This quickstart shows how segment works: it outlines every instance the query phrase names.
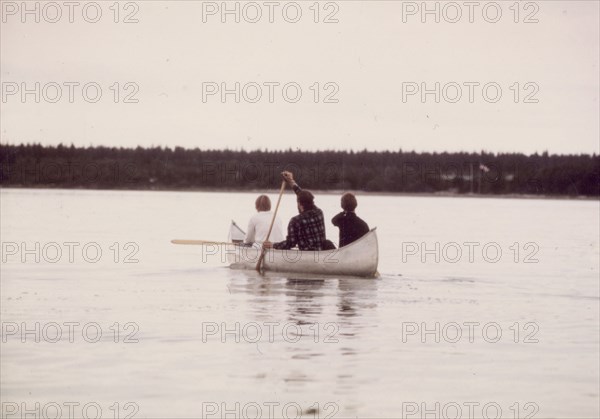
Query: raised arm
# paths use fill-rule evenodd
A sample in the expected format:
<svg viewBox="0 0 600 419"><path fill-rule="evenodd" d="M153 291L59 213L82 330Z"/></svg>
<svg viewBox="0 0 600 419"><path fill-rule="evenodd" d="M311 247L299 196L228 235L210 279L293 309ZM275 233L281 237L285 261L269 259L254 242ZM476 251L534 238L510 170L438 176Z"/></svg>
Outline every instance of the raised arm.
<svg viewBox="0 0 600 419"><path fill-rule="evenodd" d="M300 192L302 190L300 186L294 180L292 172L286 171L285 171L281 173L283 177L291 188L293 189L296 194Z"/></svg>

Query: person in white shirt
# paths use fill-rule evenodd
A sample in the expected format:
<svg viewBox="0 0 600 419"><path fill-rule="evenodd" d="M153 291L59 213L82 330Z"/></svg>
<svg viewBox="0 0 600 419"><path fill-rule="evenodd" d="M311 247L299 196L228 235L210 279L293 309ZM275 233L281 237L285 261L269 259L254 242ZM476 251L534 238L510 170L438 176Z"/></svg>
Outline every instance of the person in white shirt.
<svg viewBox="0 0 600 419"><path fill-rule="evenodd" d="M271 202L268 196L264 195L260 195L255 202L255 206L257 213L250 219L247 230L246 236L244 242L249 244L254 243L258 243L262 244L266 239L272 219L273 215L271 211ZM269 239L270 242L276 242L283 241L284 237L282 231L282 221L276 216Z"/></svg>

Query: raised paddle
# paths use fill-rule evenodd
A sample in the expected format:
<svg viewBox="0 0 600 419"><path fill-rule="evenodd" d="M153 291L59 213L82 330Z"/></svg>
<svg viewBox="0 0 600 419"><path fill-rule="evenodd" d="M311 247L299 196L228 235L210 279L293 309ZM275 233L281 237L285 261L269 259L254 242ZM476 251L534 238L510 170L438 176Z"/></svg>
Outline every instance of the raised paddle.
<svg viewBox="0 0 600 419"><path fill-rule="evenodd" d="M268 241L275 221L278 209L286 184L286 180L283 180L282 183L278 199L273 215L272 219L265 241ZM262 264L266 251L266 249L263 245L259 259L256 266L256 270L260 273L261 272Z"/></svg>

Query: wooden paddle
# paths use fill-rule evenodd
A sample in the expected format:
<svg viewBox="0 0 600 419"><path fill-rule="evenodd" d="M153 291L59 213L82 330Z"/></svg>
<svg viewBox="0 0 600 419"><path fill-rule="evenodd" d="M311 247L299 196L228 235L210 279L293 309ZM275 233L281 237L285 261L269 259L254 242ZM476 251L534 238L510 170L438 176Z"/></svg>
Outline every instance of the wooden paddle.
<svg viewBox="0 0 600 419"><path fill-rule="evenodd" d="M277 213L283 193L285 189L286 184L286 180L283 179L277 203L275 208L270 226L265 241L268 241L276 218ZM256 270L260 273L261 272L262 264L265 254L267 249L263 245L259 259L256 266Z"/></svg>

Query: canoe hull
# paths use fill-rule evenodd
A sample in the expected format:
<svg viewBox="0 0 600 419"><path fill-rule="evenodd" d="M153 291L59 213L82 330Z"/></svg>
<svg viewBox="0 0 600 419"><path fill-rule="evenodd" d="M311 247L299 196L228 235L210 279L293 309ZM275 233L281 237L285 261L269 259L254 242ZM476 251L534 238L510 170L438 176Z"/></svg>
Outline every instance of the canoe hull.
<svg viewBox="0 0 600 419"><path fill-rule="evenodd" d="M378 256L378 243L375 228L358 240L340 249L321 251L300 251L296 249L284 250L269 249L265 254L263 265L263 270L273 272L306 273L312 274L372 277L377 276ZM261 250L257 247L250 247L236 246L236 251L227 254L231 269L255 269Z"/></svg>

